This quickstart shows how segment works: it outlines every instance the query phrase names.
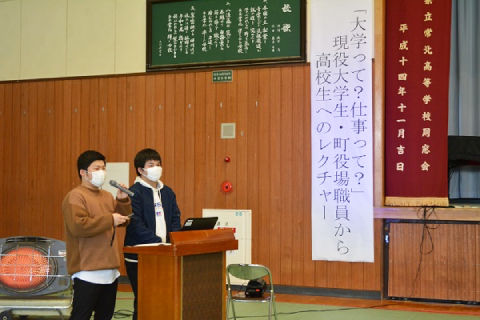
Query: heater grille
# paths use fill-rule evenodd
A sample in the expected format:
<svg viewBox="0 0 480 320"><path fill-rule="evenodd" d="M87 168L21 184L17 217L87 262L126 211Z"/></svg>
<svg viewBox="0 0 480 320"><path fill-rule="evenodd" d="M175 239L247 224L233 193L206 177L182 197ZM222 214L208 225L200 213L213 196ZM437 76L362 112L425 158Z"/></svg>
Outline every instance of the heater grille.
<svg viewBox="0 0 480 320"><path fill-rule="evenodd" d="M56 269L55 265L48 255L37 248L24 246L19 247L3 252L0 262L0 283L4 290L15 292L33 292L41 290L52 282L53 278L49 277L51 273L56 274Z"/></svg>
<svg viewBox="0 0 480 320"><path fill-rule="evenodd" d="M37 237L16 237L0 239L0 294L15 295L35 295L50 294L54 292L65 291L70 285L70 278L66 270L66 253L65 244L61 241L53 239Z"/></svg>

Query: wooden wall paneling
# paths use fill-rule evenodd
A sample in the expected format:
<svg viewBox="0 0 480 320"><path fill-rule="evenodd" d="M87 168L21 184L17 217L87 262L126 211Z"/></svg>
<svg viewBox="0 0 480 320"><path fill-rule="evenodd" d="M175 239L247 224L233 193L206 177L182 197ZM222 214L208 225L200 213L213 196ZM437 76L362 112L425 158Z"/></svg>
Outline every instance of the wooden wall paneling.
<svg viewBox="0 0 480 320"><path fill-rule="evenodd" d="M178 192L182 190L176 190L175 179L175 112L176 104L175 97L176 99L175 90L175 74L167 74L165 84L165 117L164 144L165 142L164 151L164 155L162 155L163 170L162 175L165 180L161 180L168 185L176 192L178 202Z"/></svg>
<svg viewBox="0 0 480 320"><path fill-rule="evenodd" d="M235 139L228 139L224 140L225 148L223 157L219 158L220 159L225 170L225 179L231 182L233 186L233 191L225 196L225 209L237 209L237 195L241 189L245 190L246 185L239 185L238 182L237 172L236 168L238 164L237 157L237 141L243 138L240 133L237 110L238 110L237 98L238 92L237 70L233 70L233 81L225 84L226 86L226 96L225 117L224 121L227 123L236 123L236 128ZM229 163L225 162L224 159L227 155L231 159Z"/></svg>
<svg viewBox="0 0 480 320"><path fill-rule="evenodd" d="M310 66L289 67L235 70L233 83L212 84L210 72L194 72L110 77L94 79L60 80L1 85L0 97L2 133L4 137L0 146L3 151L0 162L5 169L0 173L0 179L9 182L10 194L1 193L5 210L23 213L21 201L27 199L23 206L33 208L40 203L43 219L39 226L31 224L32 232L46 236L63 235L63 220L60 213L61 202L68 191L79 184L75 162L80 153L94 146L107 156L107 161L127 161L133 164L133 156L144 146L153 147L161 153L164 164L164 182L173 188L180 200L183 217L193 215L200 216L202 208L245 208L253 211L253 262L263 263L272 269L276 283L323 287L344 287L350 289L362 289L362 281L365 290L380 290L381 265L377 253L381 247L381 220L375 221L375 264L342 264L311 260L311 200L310 105L309 98ZM220 141L220 125L223 121L237 123L236 140ZM4 218L10 227L1 231L18 235L21 221L31 221L31 216ZM24 170L16 165L26 156L29 163L56 163L50 171L39 172L28 164ZM37 101L36 121L32 118L30 102L24 119L21 107L27 98ZM234 182L234 193L226 196L220 192L220 183L227 179ZM67 172L67 178L52 184L53 190L46 183L57 171ZM27 196L22 192L33 183L46 189ZM45 217L59 212L59 219L52 225L43 224ZM53 201L47 202L39 195L54 192ZM232 156L232 162L227 165L223 160L226 155ZM37 87L36 99L32 94L32 87ZM410 266L408 272L416 272L415 266ZM21 151L25 140L28 146L23 148L26 154ZM44 158L44 150L51 150ZM46 130L42 137L37 133ZM130 175L131 183L136 175ZM37 89L44 84L45 90ZM416 249L415 258L420 256ZM470 247L460 250L474 250ZM334 280L327 284L329 277ZM225 199L217 202L217 197Z"/></svg>
<svg viewBox="0 0 480 320"><path fill-rule="evenodd" d="M458 273L457 275L458 269L458 261L454 258L456 258L456 252L460 249L459 244L457 240L457 234L455 228L447 228L446 234L448 234L449 244L450 244L447 248L448 255L447 258L447 265L449 266L448 271L448 299L453 300L457 295L457 291L456 286L460 281Z"/></svg>
<svg viewBox="0 0 480 320"><path fill-rule="evenodd" d="M304 286L303 275L304 261L311 258L310 254L305 255L304 233L306 233L309 227L305 220L303 219L305 211L304 204L304 193L309 189L305 187L308 186L304 174L305 161L304 129L307 124L304 121L304 113L309 111L305 106L308 96L304 96L305 79L304 74L305 69L304 66L292 67L292 91L293 95L292 100L292 158L291 165L292 173L291 186L292 207L290 212L291 216L292 248L291 252L292 258L292 269L291 284L297 286Z"/></svg>
<svg viewBox="0 0 480 320"><path fill-rule="evenodd" d="M270 246L269 241L264 243L260 243L258 235L262 233L269 234L269 224L260 224L259 217L265 213L259 211L259 191L261 190L260 183L264 180L260 176L258 157L259 150L260 128L258 116L260 108L265 106L264 102L269 100L266 96L264 101L260 101L262 89L261 88L268 84L269 78L266 83L259 83L259 69L248 69L248 77L247 92L243 93L247 96L246 106L245 107L248 113L247 130L247 155L246 170L244 174L248 176L247 204L247 208L252 210L252 262L265 264L269 268L268 257L266 263L260 262L258 251L260 246Z"/></svg>
<svg viewBox="0 0 480 320"><path fill-rule="evenodd" d="M434 291L435 295L440 299L448 299L448 286L444 285L448 282L448 266L447 268L448 251L441 248L447 248L449 241L448 237L444 236L445 229L443 225L437 225L435 230L433 239L435 247L433 254L435 263L434 268L435 281L434 282Z"/></svg>
<svg viewBox="0 0 480 320"><path fill-rule="evenodd" d="M473 251L475 259L475 286L476 288L480 288L480 225L475 225L475 250ZM475 301L480 301L480 290L476 290Z"/></svg>
<svg viewBox="0 0 480 320"><path fill-rule="evenodd" d="M352 288L358 290L362 290L377 291L381 290L380 283L380 279L376 279L383 276L381 273L377 272L377 265L380 261L379 251L381 247L382 243L382 229L383 227L382 220L375 220L375 219L371 222L373 223L374 241L374 263L352 263ZM381 238L377 242L377 237Z"/></svg>
<svg viewBox="0 0 480 320"><path fill-rule="evenodd" d="M205 86L206 98L205 105L206 119L205 117L206 125L205 159L206 163L205 168L205 190L206 188L204 204L205 202L205 208L215 209L215 193L220 192L220 186L216 184L216 139L217 132L216 125L216 94L217 88L216 84L212 83L211 74L210 72L206 72L205 81Z"/></svg>
<svg viewBox="0 0 480 320"><path fill-rule="evenodd" d="M404 279L403 282L397 282L397 288L398 292L395 296L411 296L414 292L414 285L413 281L414 277L411 276L411 270L415 270L418 265L416 260L412 260L412 256L409 254L414 251L418 254L418 247L413 248L413 234L411 234L411 229L408 228L408 224L405 228L405 224L398 224L397 229L398 237L396 236L395 240L394 240L398 248L401 249L400 253L397 259L401 259L398 261L397 274L400 275L400 279ZM409 261L407 268L403 265L402 261ZM402 283L404 284L402 287Z"/></svg>
<svg viewBox="0 0 480 320"><path fill-rule="evenodd" d="M397 282L397 293L393 296L410 296L413 292L413 280L415 278L411 276L411 270L416 270L415 268L417 265L416 260L412 262L410 253L414 251L418 254L418 250L412 246L412 240L411 242L413 236L408 228L402 228L401 229L399 225L397 229L398 237L395 233L395 240L391 239L391 245L393 240L397 245L397 249L400 250L399 255L397 256L400 261L398 261L397 274L400 278L405 280L402 282ZM408 261L410 262L407 268L403 265L402 266L402 261ZM402 286L401 284L405 284Z"/></svg>
<svg viewBox="0 0 480 320"><path fill-rule="evenodd" d="M465 253L465 249L466 241L465 242L466 225L453 225L457 250L454 253L453 257L455 260L454 268L455 269L455 278L454 293L456 298L463 300L466 298L466 293L465 291L467 287L466 278L468 274L468 269L466 263Z"/></svg>
<svg viewBox="0 0 480 320"><path fill-rule="evenodd" d="M312 233L311 210L311 201L312 197L311 192L311 174L311 125L310 90L310 66L303 66L304 76L303 96L305 100L303 105L304 111L303 115L304 119L303 136L303 143L305 150L302 162L304 190L303 206L304 210L302 215L302 219L304 224L303 241L304 260L303 275L303 282L305 286L314 286L317 278L316 271L316 262L312 260Z"/></svg>
<svg viewBox="0 0 480 320"><path fill-rule="evenodd" d="M424 292L426 288L426 282L428 281L428 277L426 273L426 267L428 264L428 255L427 253L431 245L431 243L428 238L428 235L425 230L423 225L415 225L413 232L416 239L412 248L414 248L413 253L414 254L413 258L417 258L414 268L410 268L413 276L412 281L414 284L414 294L420 297L427 292ZM418 277L415 282L415 278L418 271ZM415 269L415 273L413 273L413 269Z"/></svg>
<svg viewBox="0 0 480 320"><path fill-rule="evenodd" d="M255 110L259 118L248 117L248 127L252 121L253 125L258 120L258 130L255 137L249 138L254 133L249 131L248 140L250 141L255 139L258 152L258 162L257 171L260 175L257 179L258 199L256 203L251 202L251 205L256 207L256 210L252 211L252 231L253 229L252 237L255 242L252 242L252 250L258 254L258 262L270 267L270 241L271 237L270 230L270 220L271 216L270 205L270 197L271 177L270 166L272 160L270 156L270 132L271 120L270 89L270 69L262 69L258 71L258 100L248 102L249 104L248 110ZM252 186L253 174L249 178L249 190ZM277 277L280 275L272 274L273 280L277 284ZM253 148L249 142L248 149Z"/></svg>
<svg viewBox="0 0 480 320"><path fill-rule="evenodd" d="M118 150L121 145L121 140L116 137L118 137L120 128L118 127L119 121L120 113L122 109L118 104L118 99L119 95L118 88L119 85L117 77L108 77L107 80L107 99L105 107L105 114L108 121L108 125L105 133L108 137L108 141L111 141L111 143L107 143L105 151L109 158L115 159L119 159L119 154Z"/></svg>
<svg viewBox="0 0 480 320"><path fill-rule="evenodd" d="M50 129L55 137L55 144L52 151L54 158L54 170L52 178L55 179L54 188L53 208L51 214L51 223L53 228L52 233L54 239L63 239L64 235L63 222L63 217L61 208L64 197L68 188L67 181L65 173L69 172L69 168L67 165L67 161L69 161L69 154L66 150L65 145L66 138L65 135L69 132L62 130L65 128L64 115L64 104L65 88L70 81L58 80L55 83L55 95L53 107L54 109L54 118L55 126ZM57 178L61 175L62 179Z"/></svg>
<svg viewBox="0 0 480 320"><path fill-rule="evenodd" d="M468 225L467 237L465 240L466 244L464 250L464 256L467 260L466 262L468 269L468 275L466 280L467 292L468 292L467 301L478 301L476 299L477 287L475 286L476 272L477 265L476 264L476 258L474 254L476 251L476 225Z"/></svg>
<svg viewBox="0 0 480 320"><path fill-rule="evenodd" d="M89 115L88 119L89 125L89 129L88 133L89 139L89 149L95 150L101 153L107 157L107 161L111 161L106 154L105 151L100 148L100 139L107 139L107 137L101 137L100 132L99 125L100 127L101 108L99 104L99 78L93 78L84 81L88 82L89 93L88 91L89 100L85 106L85 108L89 110Z"/></svg>
<svg viewBox="0 0 480 320"><path fill-rule="evenodd" d="M21 95L20 108L21 108L19 145L17 145L20 150L20 155L21 161L19 164L20 174L18 178L20 185L20 191L27 191L24 195L19 207L19 212L18 216L23 230L21 231L26 235L39 236L43 230L39 226L43 226L41 215L43 215L43 206L39 196L43 189L37 188L37 181L45 179L45 171L37 173L39 177L35 178L34 169L27 164L38 163L40 167L45 167L45 157L39 157L38 160L36 152L39 140L44 139L44 131L39 137L37 127L40 122L39 130L43 129L43 123L37 118L38 106L39 103L44 105L45 90L44 83L39 96L37 89L38 83L31 83L25 82L20 84ZM32 203L37 204L37 210L33 210Z"/></svg>
<svg viewBox="0 0 480 320"><path fill-rule="evenodd" d="M355 263L351 263L351 275L350 288L357 290L363 290L365 286L364 271L364 267L366 263L357 262Z"/></svg>
<svg viewBox="0 0 480 320"><path fill-rule="evenodd" d="M374 219L374 242L375 250L374 254L375 258L374 263L366 263L364 266L364 272L365 284L363 288L364 290L377 291L382 291L383 287L384 271L383 256L384 240L383 223L383 219Z"/></svg>
<svg viewBox="0 0 480 320"><path fill-rule="evenodd" d="M422 278L422 280L418 287L420 293L422 297L433 297L434 278L433 257L433 252L435 244L433 242L433 234L435 233L435 229L429 229L431 228L435 228L435 225L427 225L422 226L421 231L421 235L423 239L422 252L422 258L420 266L420 270Z"/></svg>
<svg viewBox="0 0 480 320"><path fill-rule="evenodd" d="M146 117L147 112L146 93L146 75L135 76L135 136L131 150L131 151L127 159L121 160L130 163L130 177L136 175L135 170L133 165L133 161L136 154L141 150L147 147L146 138L146 131L147 123L150 123L155 119ZM127 132L127 136L131 133Z"/></svg>
<svg viewBox="0 0 480 320"><path fill-rule="evenodd" d="M95 110L91 105L90 87L91 83L90 79L80 79L81 84L80 99L79 113L80 119L80 142L79 140L80 149L78 155L86 150L95 150L101 152L97 147L98 147L95 142L97 136L96 132L96 128L98 125L98 120L94 111Z"/></svg>
<svg viewBox="0 0 480 320"><path fill-rule="evenodd" d="M108 84L109 78L100 78L98 82L98 102L97 106L98 110L98 116L99 120L98 125L99 126L98 131L98 147L101 152L106 155L107 161L109 160L111 156L108 152L108 145L114 142L115 136L109 136L109 131L108 106L108 95L109 97L108 88ZM128 185L128 181L122 182ZM107 183L109 181L107 176Z"/></svg>
<svg viewBox="0 0 480 320"><path fill-rule="evenodd" d="M474 293L476 290L469 284L474 278L474 267L470 257L472 248L469 242L473 242L470 236L470 229L473 225L461 224L448 225L448 227L452 236L451 238L454 243L455 251L451 251L451 255L449 257L449 273L451 268L452 271L449 280L452 289L451 292L453 299L458 300L471 301L475 295ZM453 247L451 242L449 248ZM473 290L473 292L469 292L468 290Z"/></svg>
<svg viewBox="0 0 480 320"><path fill-rule="evenodd" d="M127 76L117 77L117 87L116 91L117 95L116 100L116 124L115 139L116 143L111 144L116 147L116 156L114 161L119 161L122 159L128 159L127 150L127 132L132 124L130 123L132 119L129 107L127 100Z"/></svg>
<svg viewBox="0 0 480 320"><path fill-rule="evenodd" d="M62 163L61 168L64 178L60 179L59 180L61 186L60 191L62 201L73 186L74 182L78 182L75 168L76 164L73 160L72 141L72 119L74 111L72 105L72 88L73 80L63 80L63 96L60 102L61 106L59 113L61 109L62 126L58 127L59 133L56 133L61 137L61 142L58 148L59 161ZM65 231L63 221L63 215L60 208L60 214L62 222L62 234L60 239L65 240Z"/></svg>
<svg viewBox="0 0 480 320"><path fill-rule="evenodd" d="M292 67L281 68L280 116L280 128L279 136L281 141L280 148L280 157L277 159L280 166L279 179L280 177L280 195L279 199L281 204L280 219L281 224L280 229L280 243L281 261L282 283L288 285L292 285L292 267L293 241L294 233L292 232L293 214L293 205L292 207L293 190L292 185L295 178L292 174L293 170L293 146L294 140L292 139L293 133L293 95L292 91L293 83L293 72Z"/></svg>
<svg viewBox="0 0 480 320"><path fill-rule="evenodd" d="M340 270L341 266L340 267L341 262L333 261L326 261L326 271L324 275L325 277L326 275L326 287L331 288L341 288L341 284L337 281L340 279L338 279L340 272L337 272Z"/></svg>
<svg viewBox="0 0 480 320"><path fill-rule="evenodd" d="M4 166L0 167L3 173L2 188L4 212L10 212L11 214L2 215L2 237L5 237L15 235L16 229L18 222L17 216L19 212L14 207L14 203L13 196L15 193L13 181L14 177L12 165L13 156L12 153L16 142L14 139L13 127L15 126L13 112L13 84L9 83L3 85L4 89L3 119L3 140L2 157ZM13 193L6 193L5 190L13 190Z"/></svg>
<svg viewBox="0 0 480 320"><path fill-rule="evenodd" d="M126 127L120 127L121 139L116 141L119 144L125 144L125 155L114 160L117 162L131 162L137 151L137 144L139 141L143 141L140 127L143 126L142 117L142 107L137 100L138 99L137 92L139 88L137 85L137 81L140 76L126 76L126 99L125 103L126 109ZM129 176L133 175L134 171L131 166Z"/></svg>
<svg viewBox="0 0 480 320"><path fill-rule="evenodd" d="M390 257L389 272L389 295L397 297L470 301L476 301L476 271L477 267L472 252L476 252L475 245L475 233L476 225L460 224L441 224L435 225L436 229L430 229L433 239L433 250L430 254L431 244L429 237L422 224L400 223L391 224L390 243L389 253ZM423 255L420 251L422 236L424 240ZM420 271L417 278L417 271L420 266Z"/></svg>
<svg viewBox="0 0 480 320"><path fill-rule="evenodd" d="M176 192L177 200L179 206L184 208L186 200L185 193L185 152L186 130L185 126L186 110L188 107L185 96L186 90L186 73L179 74L175 74L175 94L174 117L174 134L173 138L174 146L174 184Z"/></svg>
<svg viewBox="0 0 480 320"><path fill-rule="evenodd" d="M402 241L405 241L403 230L399 227L400 224L395 223L390 225L389 250L389 289L388 296L406 296L407 294L405 288L407 285L406 270L403 266L401 262L406 260L405 251L405 246L401 245ZM404 284L404 285L400 287L400 284Z"/></svg>
<svg viewBox="0 0 480 320"><path fill-rule="evenodd" d="M195 100L194 104L195 110L194 129L194 154L191 160L195 162L193 181L190 181L191 186L189 187L193 188L194 195L193 212L184 211L181 207L183 217L190 216L202 217L202 210L205 206L205 198L207 193L206 186L206 126L206 97L208 94L206 90L206 72L197 72L195 75Z"/></svg>
<svg viewBox="0 0 480 320"><path fill-rule="evenodd" d="M38 203L42 203L41 210L42 214L39 218L38 224L43 225L42 236L55 237L55 231L59 225L55 218L57 211L55 209L61 208L61 202L55 203L56 181L55 177L58 172L55 166L56 162L56 154L55 150L57 142L55 133L57 126L55 119L56 110L55 107L56 96L55 87L56 81L46 81L46 92L44 105L40 108L40 103L38 108L39 116L39 128L43 127L39 132L44 137L41 145L37 146L37 150L38 156L37 161L42 157L45 165L40 171L44 171L43 177L37 180L37 188L43 191L39 193ZM37 134L31 131L30 135ZM43 117L43 126L41 121L40 121ZM42 151L39 147L43 147Z"/></svg>
<svg viewBox="0 0 480 320"><path fill-rule="evenodd" d="M377 268L377 264L383 265L383 262L381 260L380 251L383 244L383 220L374 220L371 222L373 223L374 241L374 261L371 263L356 263L352 264L352 287L358 290L380 291L382 287L381 286L381 280L380 278L384 275ZM378 236L381 239L377 239Z"/></svg>
<svg viewBox="0 0 480 320"><path fill-rule="evenodd" d="M420 251L424 248L421 246L426 244L424 240L422 245L423 227L420 225L413 225L408 227L412 236L409 240L411 245L409 246L410 250L407 252L410 256L410 260L413 262L410 268L408 268L408 276L410 280L411 286L413 292L412 296L416 297L421 295L422 291L422 284L425 280L425 275L422 271L422 267L426 259L425 255ZM418 278L415 280L418 270L421 270L418 274Z"/></svg>
<svg viewBox="0 0 480 320"><path fill-rule="evenodd" d="M80 184L80 179L78 175L76 164L78 157L82 152L86 150L81 144L82 139L84 141L88 140L88 133L81 133L81 122L84 117L81 110L81 92L82 80L72 80L71 101L71 106L72 111L71 124L71 155L70 159L71 161L70 165L71 179L70 178L71 184L69 190L75 187Z"/></svg>
<svg viewBox="0 0 480 320"><path fill-rule="evenodd" d="M16 235L21 235L20 228L22 220L21 220L24 214L23 210L25 201L24 190L22 184L21 169L25 166L21 164L25 161L21 146L22 142L21 138L22 130L22 117L26 117L23 113L24 109L22 109L21 100L21 83L14 83L12 93L12 122L15 124L12 129L12 134L11 138L12 142L11 156L11 164L9 168L12 172L12 175L10 180L10 201L11 211L7 211L15 214L11 216L19 215L17 217L11 225L11 235L18 236Z"/></svg>
<svg viewBox="0 0 480 320"><path fill-rule="evenodd" d="M193 217L194 213L195 203L194 184L192 181L195 176L195 169L196 165L195 160L195 131L196 133L195 122L197 109L196 102L196 75L192 72L186 73L185 84L185 97L184 108L185 112L184 129L184 171L183 175L184 195L184 205L183 210Z"/></svg>
<svg viewBox="0 0 480 320"><path fill-rule="evenodd" d="M284 283L283 274L281 268L281 263L283 254L280 240L282 237L281 231L282 217L282 203L283 197L282 193L281 178L282 174L281 167L282 148L281 121L282 106L281 101L281 68L272 68L270 71L270 152L270 209L269 226L268 231L270 235L270 260L269 267L273 274L277 274L277 281Z"/></svg>
<svg viewBox="0 0 480 320"><path fill-rule="evenodd" d="M165 125L166 89L166 78L165 74L154 75L155 79L155 83L154 92L155 102L154 106L155 110L154 137L154 141L150 147L154 149L159 153L161 157L163 163L163 158L165 155L165 138L166 134Z"/></svg>
<svg viewBox="0 0 480 320"><path fill-rule="evenodd" d="M394 283L393 279L396 271L396 266L394 258L396 255L396 251L395 253L396 247L390 242L393 238L394 232L394 224L390 224L389 236L388 259L388 268L387 270L388 272L386 276L388 277L387 282L386 284L387 288L386 292L384 292L384 296L385 298L392 295Z"/></svg>
<svg viewBox="0 0 480 320"><path fill-rule="evenodd" d="M26 200L24 196L20 205L20 212L19 216L21 229L20 232L24 232L28 235L39 235L43 233L43 228L38 227L43 226L42 219L38 220L39 214L43 214L43 201L40 202L39 192L42 192L41 189L37 189L37 183L33 178L33 173L28 163L35 163L36 151L31 152L35 158L30 158L29 142L32 141L34 150L38 147L37 135L29 133L38 132L38 127L43 128L38 125L37 114L39 108L39 104L45 104L45 92L43 89L40 95L36 92L36 86L31 95L29 91L30 83L20 83L21 97L21 106L22 114L20 118L20 142L19 146L21 163L26 161L27 165L20 165L20 173L19 177L20 185L20 190L25 188L29 191ZM46 165L44 156L40 159L36 161L42 166ZM42 180L45 178L45 171L39 173ZM44 131L39 140L45 139ZM33 209L33 203L37 204L36 210ZM30 131L30 124L33 125L34 130ZM31 216L34 212L38 213L34 216ZM39 119L41 124L43 119ZM33 162L28 161L33 159Z"/></svg>
<svg viewBox="0 0 480 320"><path fill-rule="evenodd" d="M155 75L145 75L145 120L144 124L145 128L145 148L151 148L156 150L155 142L156 138L157 121L156 117L158 106L156 103L156 97L155 90L156 92L155 79L156 79ZM133 170L135 173L131 178L137 177L136 176L136 170ZM133 168L133 159L131 159L132 163ZM137 152L142 149L141 147Z"/></svg>
<svg viewBox="0 0 480 320"><path fill-rule="evenodd" d="M352 286L352 276L353 278L352 269L352 265L355 263L345 262L337 262L337 264L339 268L334 272L336 280L337 285L334 287L338 288L347 289L353 288L351 289L357 289L353 287Z"/></svg>
<svg viewBox="0 0 480 320"><path fill-rule="evenodd" d="M398 256L397 249L392 242L393 239L396 238L395 231L396 233L395 227L396 229L395 224L390 224L389 239L389 245L388 252L389 250L388 260L389 258L388 265L388 292L385 292L386 296L392 296L395 291L394 288L395 284L394 280L396 275L397 265L397 261L395 257Z"/></svg>
<svg viewBox="0 0 480 320"><path fill-rule="evenodd" d="M420 289L420 284L422 280L422 274L419 274L417 280L416 277L417 271L419 267L420 261L421 232L417 225L413 224L402 224L403 228L407 231L403 233L404 239L402 244L405 248L404 249L406 261L411 261L411 263L407 265L406 271L406 290L405 294L409 297L418 297Z"/></svg>
<svg viewBox="0 0 480 320"><path fill-rule="evenodd" d="M459 281L457 285L457 294L461 300L468 301L470 300L470 296L468 290L470 287L468 281L469 277L471 276L470 271L471 271L469 257L472 253L468 251L469 247L469 225L463 224L461 225L457 225L457 240L460 244L459 249L456 253L459 272Z"/></svg>
<svg viewBox="0 0 480 320"><path fill-rule="evenodd" d="M371 222L373 223L374 258L373 263L366 262L364 263L354 263L352 266L352 287L358 290L381 291L383 282L382 280L383 274L378 266L382 266L383 265L381 253L383 242L383 220L379 219L375 219Z"/></svg>
<svg viewBox="0 0 480 320"><path fill-rule="evenodd" d="M216 88L215 101L215 146L216 144L215 153L215 191L213 194L215 198L215 208L220 209L226 209L226 199L227 195L221 191L221 184L228 179L226 176L225 164L223 160L226 154L226 148L228 141L221 138L221 124L226 123L228 104L226 90L227 92L227 87L226 83L215 83Z"/></svg>
<svg viewBox="0 0 480 320"><path fill-rule="evenodd" d="M475 257L471 254L475 252L475 226L470 224L463 225L464 233L459 236L463 236L463 243L462 250L458 253L462 255L459 260L463 260L464 264L465 272L462 280L463 296L462 300L467 301L474 301L476 295L475 278L475 273L476 269L475 262Z"/></svg>
<svg viewBox="0 0 480 320"><path fill-rule="evenodd" d="M248 97L246 93L248 92L248 70L235 70L233 81L236 83L237 92L236 97L236 140L236 151L234 160L236 173L236 190L235 188L236 206L237 209L243 209L248 208L248 195L249 183L247 173L247 156L248 140L247 136L248 132Z"/></svg>
<svg viewBox="0 0 480 320"><path fill-rule="evenodd" d="M458 227L456 231L457 240L460 244L459 249L456 253L456 261L458 265L459 281L456 287L458 297L460 297L460 300L468 301L469 300L468 288L469 290L468 278L470 275L470 268L468 256L472 253L467 250L469 246L468 243L468 235L469 225L455 225Z"/></svg>

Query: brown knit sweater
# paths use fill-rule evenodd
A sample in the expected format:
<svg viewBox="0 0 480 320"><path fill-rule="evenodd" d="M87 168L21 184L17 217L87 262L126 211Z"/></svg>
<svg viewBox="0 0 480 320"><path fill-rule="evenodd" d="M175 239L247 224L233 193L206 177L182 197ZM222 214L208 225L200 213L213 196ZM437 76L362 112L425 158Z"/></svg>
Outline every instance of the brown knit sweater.
<svg viewBox="0 0 480 320"><path fill-rule="evenodd" d="M65 224L67 257L67 270L71 275L79 271L88 271L120 268L120 262L118 248L116 240L111 244L113 233L113 220L112 213L118 213L124 215L129 215L132 211L130 198L120 199L115 200L109 192L102 190L93 190L81 185L67 193L62 205L62 210Z"/></svg>

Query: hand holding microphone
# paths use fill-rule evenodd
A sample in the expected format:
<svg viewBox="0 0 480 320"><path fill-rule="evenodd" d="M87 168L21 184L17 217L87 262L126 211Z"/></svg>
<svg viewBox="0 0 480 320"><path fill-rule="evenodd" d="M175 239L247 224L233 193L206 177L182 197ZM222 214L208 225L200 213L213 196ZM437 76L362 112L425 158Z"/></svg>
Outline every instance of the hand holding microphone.
<svg viewBox="0 0 480 320"><path fill-rule="evenodd" d="M134 193L129 190L116 182L115 180L110 180L109 183L112 186L122 191L128 195L128 196L133 197L134 195Z"/></svg>

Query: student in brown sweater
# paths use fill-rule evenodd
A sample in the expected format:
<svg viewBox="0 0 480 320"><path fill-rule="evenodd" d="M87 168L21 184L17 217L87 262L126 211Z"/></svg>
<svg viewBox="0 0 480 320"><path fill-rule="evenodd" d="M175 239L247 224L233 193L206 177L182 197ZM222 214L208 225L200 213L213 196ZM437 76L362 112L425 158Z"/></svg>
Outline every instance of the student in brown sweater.
<svg viewBox="0 0 480 320"><path fill-rule="evenodd" d="M100 189L105 181L106 169L105 157L97 151L88 150L80 155L77 162L77 171L81 180L81 185L70 191L63 201L62 208L65 225L67 252L67 271L72 275L74 292L71 320L88 320L94 312L94 320L110 320L113 316L118 283L120 260L115 235L115 227L127 224L129 220L128 216L132 211L131 202L126 193L120 190L117 191L116 200L109 192Z"/></svg>

